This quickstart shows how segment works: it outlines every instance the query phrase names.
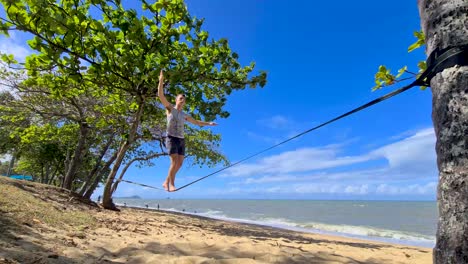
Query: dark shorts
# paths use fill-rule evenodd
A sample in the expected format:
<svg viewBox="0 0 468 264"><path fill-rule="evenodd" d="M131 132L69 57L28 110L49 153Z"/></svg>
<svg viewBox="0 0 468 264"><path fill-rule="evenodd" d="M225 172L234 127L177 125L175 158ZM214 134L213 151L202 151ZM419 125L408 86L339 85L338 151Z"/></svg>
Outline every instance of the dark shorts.
<svg viewBox="0 0 468 264"><path fill-rule="evenodd" d="M185 155L185 140L182 138L181 138L169 136L166 139L166 147L170 156L172 154Z"/></svg>

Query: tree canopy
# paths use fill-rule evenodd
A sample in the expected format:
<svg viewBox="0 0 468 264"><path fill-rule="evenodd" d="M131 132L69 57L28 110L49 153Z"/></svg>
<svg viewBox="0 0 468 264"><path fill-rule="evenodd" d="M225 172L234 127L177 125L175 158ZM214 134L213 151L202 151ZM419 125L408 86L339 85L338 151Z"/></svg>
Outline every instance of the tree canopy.
<svg viewBox="0 0 468 264"><path fill-rule="evenodd" d="M125 8L121 1L87 0L78 1L26 0L19 1L1 0L6 16L0 18L0 31L7 36L11 30L26 32L32 38L27 42L34 53L28 56L23 64L8 54L2 54L3 68L1 77L3 84L8 86L15 103L3 105L0 109L7 116L15 135L19 144L30 144L28 139L45 144L52 144L61 150L56 152L64 157L66 166L59 172L63 177L62 186L69 189L79 188L75 180L80 177L85 181L93 181L97 176L90 173L108 167L109 171L103 202L110 201L110 190L117 172L121 164L132 160L139 155L155 155L138 151L139 147L149 142L161 141L165 128L163 107L156 97L159 71L163 69L166 73L166 93L170 98L181 92L187 95L186 111L195 118L211 121L217 118L227 118L230 114L223 109L229 95L234 91L251 87L264 86L266 82L266 72L254 73L255 63L243 67L238 61L239 55L231 50L226 39L213 40L203 28L203 19L192 17L183 0L161 0L151 3L141 0L139 10ZM199 128L186 128L190 130L188 152L196 163L216 164L227 159L217 149L221 137ZM27 124L18 125L18 120L28 120Z"/></svg>

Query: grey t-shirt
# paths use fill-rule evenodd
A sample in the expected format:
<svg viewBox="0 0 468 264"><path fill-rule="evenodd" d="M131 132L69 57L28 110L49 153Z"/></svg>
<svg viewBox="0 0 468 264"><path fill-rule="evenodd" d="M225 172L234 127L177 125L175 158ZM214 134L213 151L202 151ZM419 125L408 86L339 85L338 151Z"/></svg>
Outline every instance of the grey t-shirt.
<svg viewBox="0 0 468 264"><path fill-rule="evenodd" d="M186 114L182 111L177 110L174 106L167 117L167 135L180 138L184 138L184 126Z"/></svg>

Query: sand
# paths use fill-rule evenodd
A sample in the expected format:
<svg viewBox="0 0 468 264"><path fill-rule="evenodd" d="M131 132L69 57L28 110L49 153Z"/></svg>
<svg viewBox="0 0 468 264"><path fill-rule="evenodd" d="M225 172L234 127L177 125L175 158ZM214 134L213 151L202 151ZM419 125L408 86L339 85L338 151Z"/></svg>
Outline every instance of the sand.
<svg viewBox="0 0 468 264"><path fill-rule="evenodd" d="M207 263L371 263L375 264L396 263L432 263L432 249L400 245L373 242L342 237L304 233L247 224L243 224L169 212L130 208L121 208L121 212L94 209L92 213L98 224L92 227L83 226L80 232L76 231L70 232L66 226L51 227L37 220L24 225L25 231L8 230L9 235L0 239L0 263Z"/></svg>

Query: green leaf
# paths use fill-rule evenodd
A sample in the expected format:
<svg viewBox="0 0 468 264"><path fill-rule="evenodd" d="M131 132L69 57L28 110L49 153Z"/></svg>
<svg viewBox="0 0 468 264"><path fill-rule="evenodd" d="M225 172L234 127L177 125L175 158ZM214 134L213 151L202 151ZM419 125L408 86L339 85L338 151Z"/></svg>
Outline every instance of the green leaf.
<svg viewBox="0 0 468 264"><path fill-rule="evenodd" d="M399 69L398 74L396 76L397 79L403 75L407 70L407 66L402 67L404 68Z"/></svg>
<svg viewBox="0 0 468 264"><path fill-rule="evenodd" d="M418 68L420 69L419 71L420 73L424 72L427 68L427 66L426 61L422 61L418 62Z"/></svg>
<svg viewBox="0 0 468 264"><path fill-rule="evenodd" d="M408 47L408 52L411 52L416 49L422 46L424 43L421 43L418 41L414 43Z"/></svg>
<svg viewBox="0 0 468 264"><path fill-rule="evenodd" d="M17 64L18 62L14 59L14 55L10 54L6 54L0 53L1 54L0 59L6 63L10 65L11 64Z"/></svg>
<svg viewBox="0 0 468 264"><path fill-rule="evenodd" d="M160 1L156 2L154 5L153 3L153 8L158 11L161 11L163 9L164 5L162 2L163 1Z"/></svg>
<svg viewBox="0 0 468 264"><path fill-rule="evenodd" d="M3 22L1 19L0 21L0 34L3 34L7 36L8 37L10 37L9 34L8 30L10 27L11 26L10 23L6 22Z"/></svg>
<svg viewBox="0 0 468 264"><path fill-rule="evenodd" d="M414 35L417 39L417 41L409 46L408 51L409 52L411 52L416 49L421 47L421 46L425 45L425 38L424 34L421 29L421 31L418 31L414 32Z"/></svg>

